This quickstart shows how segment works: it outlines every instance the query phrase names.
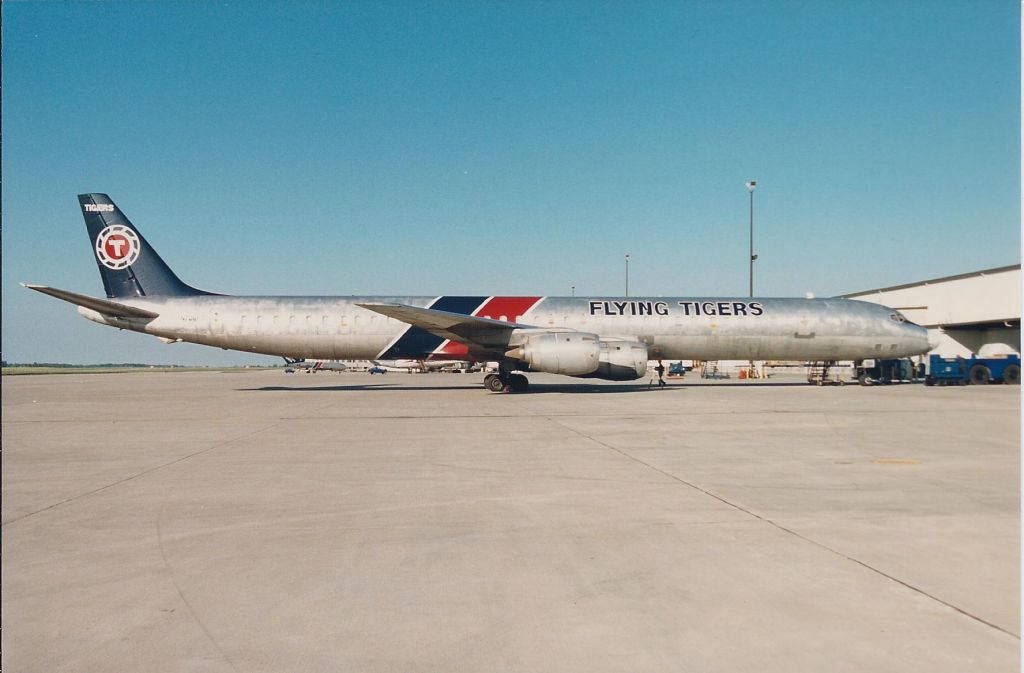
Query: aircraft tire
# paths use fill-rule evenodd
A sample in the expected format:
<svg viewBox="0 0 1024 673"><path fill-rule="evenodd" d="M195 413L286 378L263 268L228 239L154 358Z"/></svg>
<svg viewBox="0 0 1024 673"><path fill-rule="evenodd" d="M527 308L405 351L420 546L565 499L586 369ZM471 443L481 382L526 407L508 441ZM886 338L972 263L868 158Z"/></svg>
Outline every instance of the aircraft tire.
<svg viewBox="0 0 1024 673"><path fill-rule="evenodd" d="M527 391L529 384L528 379L524 376L520 374L512 374L509 378L509 388L511 392L521 393Z"/></svg>
<svg viewBox="0 0 1024 673"><path fill-rule="evenodd" d="M506 385L497 374L492 374L485 375L484 385L486 389L492 392L504 392Z"/></svg>

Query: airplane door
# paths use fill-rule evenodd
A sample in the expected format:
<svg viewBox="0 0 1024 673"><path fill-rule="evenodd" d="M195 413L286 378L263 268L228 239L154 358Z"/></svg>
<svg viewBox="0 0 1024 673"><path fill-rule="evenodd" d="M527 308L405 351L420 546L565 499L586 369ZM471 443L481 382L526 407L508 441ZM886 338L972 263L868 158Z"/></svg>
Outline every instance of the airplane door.
<svg viewBox="0 0 1024 673"><path fill-rule="evenodd" d="M810 321L809 317L806 313L802 313L796 330L794 336L799 339L810 339L815 338L816 335L814 331L810 326Z"/></svg>
<svg viewBox="0 0 1024 673"><path fill-rule="evenodd" d="M212 336L219 336L224 334L224 326L222 318L219 311L215 310L210 314L209 329L209 334Z"/></svg>

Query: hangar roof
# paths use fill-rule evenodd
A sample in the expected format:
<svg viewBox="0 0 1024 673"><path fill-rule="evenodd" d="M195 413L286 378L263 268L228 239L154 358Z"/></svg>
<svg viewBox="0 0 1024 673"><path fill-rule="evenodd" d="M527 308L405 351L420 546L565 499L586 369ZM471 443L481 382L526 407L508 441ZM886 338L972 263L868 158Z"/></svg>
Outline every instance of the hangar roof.
<svg viewBox="0 0 1024 673"><path fill-rule="evenodd" d="M862 295L898 290L933 284L946 282L994 274L1021 270L1021 264L1016 264L949 276L881 288L866 290L841 296L847 298L855 298Z"/></svg>
<svg viewBox="0 0 1024 673"><path fill-rule="evenodd" d="M885 305L900 310L911 320L923 326L960 326L990 324L1019 324L1021 317L1021 265L1017 264L916 282L842 295L847 298L862 300Z"/></svg>

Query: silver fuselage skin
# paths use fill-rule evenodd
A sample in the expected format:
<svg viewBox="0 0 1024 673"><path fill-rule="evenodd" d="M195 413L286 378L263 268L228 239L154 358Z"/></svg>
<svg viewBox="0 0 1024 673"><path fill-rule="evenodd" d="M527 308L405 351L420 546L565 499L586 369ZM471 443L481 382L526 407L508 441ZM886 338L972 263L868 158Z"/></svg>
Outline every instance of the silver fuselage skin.
<svg viewBox="0 0 1024 673"><path fill-rule="evenodd" d="M596 334L603 338L635 339L647 344L650 359L746 360L854 360L916 356L929 350L926 329L906 321L898 312L880 305L845 299L678 297L541 297L521 316L501 316L518 327L512 333L534 329L566 329ZM122 303L159 313L157 319L113 318L80 306L79 312L94 322L157 336L168 341L181 341L240 351L296 358L339 359L380 359L411 329L410 325L356 305L390 303L429 308L439 297L313 297L227 296L214 295L191 297L150 297L117 300ZM428 352L399 354L402 358L445 358L436 347ZM469 358L483 360L500 359L501 351L472 351Z"/></svg>

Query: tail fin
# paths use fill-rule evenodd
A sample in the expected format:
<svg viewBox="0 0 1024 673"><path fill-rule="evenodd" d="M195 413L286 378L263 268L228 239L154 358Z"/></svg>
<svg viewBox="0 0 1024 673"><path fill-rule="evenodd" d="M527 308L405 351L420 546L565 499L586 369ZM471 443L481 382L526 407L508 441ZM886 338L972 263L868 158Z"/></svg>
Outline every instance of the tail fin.
<svg viewBox="0 0 1024 673"><path fill-rule="evenodd" d="M104 287L108 298L117 298L151 296L190 296L211 294L187 285L177 277L138 231L106 194L92 193L78 196Z"/></svg>

